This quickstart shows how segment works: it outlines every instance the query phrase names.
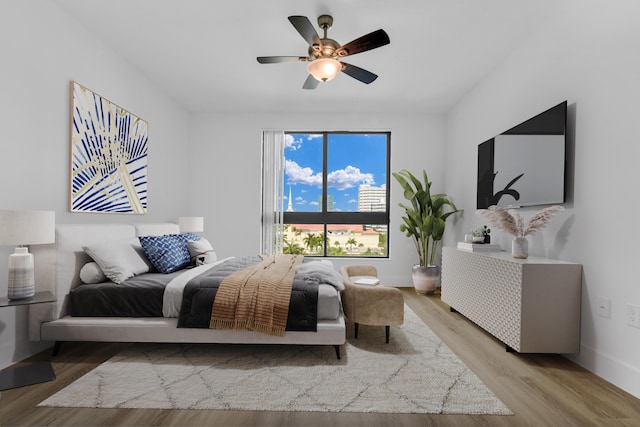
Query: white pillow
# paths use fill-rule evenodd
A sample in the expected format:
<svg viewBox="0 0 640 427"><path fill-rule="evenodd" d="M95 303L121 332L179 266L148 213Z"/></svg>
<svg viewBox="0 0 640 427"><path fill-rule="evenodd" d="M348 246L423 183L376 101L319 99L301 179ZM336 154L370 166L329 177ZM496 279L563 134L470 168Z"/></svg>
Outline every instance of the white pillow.
<svg viewBox="0 0 640 427"><path fill-rule="evenodd" d="M81 269L79 275L82 282L86 284L94 284L103 282L107 281L107 278L96 262L89 262L84 265Z"/></svg>
<svg viewBox="0 0 640 427"><path fill-rule="evenodd" d="M131 277L151 271L153 268L150 262L144 254L138 238L106 242L82 247L85 251L98 265L106 277L118 284Z"/></svg>
<svg viewBox="0 0 640 427"><path fill-rule="evenodd" d="M208 240L202 237L199 241L188 240L188 249L192 260L195 259L195 266L212 263L217 261L217 256L213 248Z"/></svg>

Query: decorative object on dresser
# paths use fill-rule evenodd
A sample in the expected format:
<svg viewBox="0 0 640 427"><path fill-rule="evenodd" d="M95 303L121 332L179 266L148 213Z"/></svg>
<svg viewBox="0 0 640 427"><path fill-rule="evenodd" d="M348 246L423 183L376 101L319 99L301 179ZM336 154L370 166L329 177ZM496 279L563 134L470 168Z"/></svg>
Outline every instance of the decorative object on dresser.
<svg viewBox="0 0 640 427"><path fill-rule="evenodd" d="M147 182L148 124L144 120L77 83L72 81L71 86L72 110L71 125L71 161L70 208L71 212L91 212L145 214L147 210Z"/></svg>
<svg viewBox="0 0 640 427"><path fill-rule="evenodd" d="M565 209L561 206L553 205L537 212L526 222L520 213L513 209L508 210L498 206L491 206L487 209L478 210L478 213L487 219L495 228L513 235L512 248L512 256L515 258L527 259L528 255L528 245L527 236L532 235L546 227L555 214Z"/></svg>
<svg viewBox="0 0 640 427"><path fill-rule="evenodd" d="M485 244L489 244L491 243L491 239L490 232L491 234L491 229L485 225L483 225L483 226L480 230L484 238L484 242Z"/></svg>
<svg viewBox="0 0 640 427"><path fill-rule="evenodd" d="M4 210L0 212L0 245L20 245L9 258L8 267L8 298L12 300L32 297L35 293L34 264L34 257L24 245L48 244L55 242L55 211Z"/></svg>
<svg viewBox="0 0 640 427"><path fill-rule="evenodd" d="M490 230L486 225L482 227L472 231L472 243L484 243L489 244L490 242Z"/></svg>
<svg viewBox="0 0 640 427"><path fill-rule="evenodd" d="M442 301L507 345L507 349L523 353L576 353L580 351L580 334L582 265L574 263L533 257L526 259L514 259L507 253L473 253L448 247L443 248Z"/></svg>
<svg viewBox="0 0 640 427"><path fill-rule="evenodd" d="M386 342L389 343L390 326L398 326L404 323L404 299L400 290L396 288L382 286L377 277L377 270L374 266L362 265L352 265L350 266L342 266L340 270L345 287L343 294L343 303L345 315L349 321L354 322L355 338L358 338L359 324L385 326L386 336ZM359 283L365 281L365 286Z"/></svg>
<svg viewBox="0 0 640 427"><path fill-rule="evenodd" d="M501 250L500 245L496 244L475 243L459 242L458 241L457 246L458 249L473 252L500 252Z"/></svg>
<svg viewBox="0 0 640 427"><path fill-rule="evenodd" d="M397 181L402 186L404 197L411 202L411 206L398 203L405 211L405 216L402 217L404 223L400 225L400 231L404 232L406 236L413 239L418 253L419 264L412 267L412 276L416 292L423 294L432 293L437 287L440 277L440 267L435 264L435 258L438 242L442 239L445 229L445 221L450 215L463 211L457 209L454 203L450 201L446 194L431 194L431 183L428 179L427 173L423 170L422 182L407 170L402 170L392 174ZM444 212L447 206L451 209Z"/></svg>

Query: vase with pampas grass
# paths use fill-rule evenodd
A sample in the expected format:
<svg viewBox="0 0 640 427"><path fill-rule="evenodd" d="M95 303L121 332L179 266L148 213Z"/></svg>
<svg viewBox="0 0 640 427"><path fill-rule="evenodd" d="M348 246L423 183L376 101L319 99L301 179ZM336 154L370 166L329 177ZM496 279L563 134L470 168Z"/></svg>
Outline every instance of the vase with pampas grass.
<svg viewBox="0 0 640 427"><path fill-rule="evenodd" d="M555 214L565 209L562 206L554 205L543 209L533 214L529 220L525 222L521 214L513 209L508 210L498 206L491 206L487 209L479 210L478 213L489 221L494 228L498 229L514 236L512 243L512 256L515 258L526 259L528 256L528 243L527 236L532 235L546 227Z"/></svg>

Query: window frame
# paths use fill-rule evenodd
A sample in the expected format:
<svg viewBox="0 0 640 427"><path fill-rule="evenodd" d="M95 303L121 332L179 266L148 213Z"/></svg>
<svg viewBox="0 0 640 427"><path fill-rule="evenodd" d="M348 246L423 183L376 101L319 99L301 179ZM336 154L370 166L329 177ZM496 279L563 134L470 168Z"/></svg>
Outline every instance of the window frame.
<svg viewBox="0 0 640 427"><path fill-rule="evenodd" d="M323 135L322 201L322 210L318 212L283 212L283 225L310 224L320 224L324 225L323 231L325 238L322 255L305 254L305 256L328 257L328 247L326 243L327 225L342 224L385 226L387 230L386 251L385 256L346 256L338 258L389 258L390 251L388 233L390 222L390 180L391 172L390 168L391 162L391 131L284 131L285 136L291 134L297 135L302 134ZM386 212L355 212L327 211L328 191L328 148L329 136L334 134L373 135L386 135L386 198L385 202Z"/></svg>

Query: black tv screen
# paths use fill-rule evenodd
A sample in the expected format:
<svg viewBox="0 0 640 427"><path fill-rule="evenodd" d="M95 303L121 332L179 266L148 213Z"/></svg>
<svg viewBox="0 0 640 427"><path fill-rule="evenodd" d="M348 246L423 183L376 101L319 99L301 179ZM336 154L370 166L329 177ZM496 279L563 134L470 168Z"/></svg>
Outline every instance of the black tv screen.
<svg viewBox="0 0 640 427"><path fill-rule="evenodd" d="M485 209L492 205L504 207L517 207L563 203L565 199L566 130L567 102L565 101L483 143L478 144L477 209Z"/></svg>

